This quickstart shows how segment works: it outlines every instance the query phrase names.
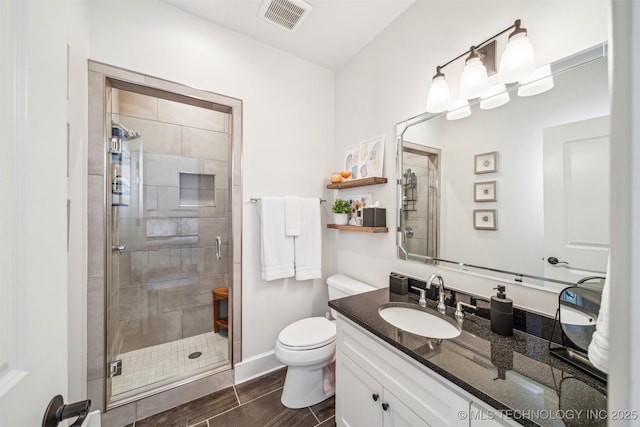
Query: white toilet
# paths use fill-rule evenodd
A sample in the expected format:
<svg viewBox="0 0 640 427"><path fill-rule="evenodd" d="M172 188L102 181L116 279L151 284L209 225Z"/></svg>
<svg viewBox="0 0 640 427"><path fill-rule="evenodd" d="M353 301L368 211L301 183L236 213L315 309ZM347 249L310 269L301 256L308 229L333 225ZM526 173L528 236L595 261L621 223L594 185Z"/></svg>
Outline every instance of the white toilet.
<svg viewBox="0 0 640 427"><path fill-rule="evenodd" d="M296 321L282 330L279 335L275 348L275 354L279 361L288 366L286 377L281 399L284 406L295 409L314 405L334 395L334 361L336 332L335 321L329 320L324 317L314 317ZM375 288L343 275L339 274L327 278L329 298L331 300L374 290ZM331 310L333 317L335 312Z"/></svg>

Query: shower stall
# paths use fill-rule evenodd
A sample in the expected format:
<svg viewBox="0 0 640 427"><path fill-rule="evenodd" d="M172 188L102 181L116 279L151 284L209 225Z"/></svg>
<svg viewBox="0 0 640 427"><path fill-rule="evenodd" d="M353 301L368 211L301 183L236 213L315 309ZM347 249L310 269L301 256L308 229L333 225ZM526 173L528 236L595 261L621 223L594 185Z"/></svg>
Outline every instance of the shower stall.
<svg viewBox="0 0 640 427"><path fill-rule="evenodd" d="M440 163L440 150L430 147L420 146L406 142L402 152L404 169L402 174L401 193L402 201L401 232L403 247L409 254L416 254L422 257L438 257L439 187Z"/></svg>
<svg viewBox="0 0 640 427"><path fill-rule="evenodd" d="M239 251L232 250L239 240L240 212L235 212L233 201L240 193L239 172L239 101L228 98L95 63L90 63L90 78L90 86L96 84L95 94L102 92L103 192L104 259L103 268L103 347L100 355L104 361L103 392L104 409L127 404L231 369L239 357L239 325L240 280L233 268L240 264ZM89 206L89 225L96 221ZM96 303L89 298L89 307Z"/></svg>

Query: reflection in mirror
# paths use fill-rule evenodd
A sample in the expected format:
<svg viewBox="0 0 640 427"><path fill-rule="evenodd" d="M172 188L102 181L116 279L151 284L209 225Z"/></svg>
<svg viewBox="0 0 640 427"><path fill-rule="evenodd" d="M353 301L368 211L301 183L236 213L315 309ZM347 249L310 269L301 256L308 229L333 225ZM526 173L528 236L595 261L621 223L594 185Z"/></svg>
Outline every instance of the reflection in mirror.
<svg viewBox="0 0 640 427"><path fill-rule="evenodd" d="M467 271L513 281L542 286L558 292L581 277L600 275L605 271L609 240L607 224L609 208L608 185L609 104L606 43L551 64L555 86L550 91L534 96L517 96L517 84L507 88L511 93L511 102L492 110L481 110L477 102L471 105L471 117L451 122L443 115L424 114L407 120L397 125L398 145L398 219L398 258L413 261L439 263L442 267ZM474 210L495 211L496 229L480 229L474 222ZM475 170L475 159L478 154L497 152L495 169L485 173ZM435 184L420 179L420 170L427 170L431 153L437 153ZM491 183L491 196L479 201L476 192L478 183ZM557 163L566 166L558 174ZM560 262L550 263L555 256Z"/></svg>
<svg viewBox="0 0 640 427"><path fill-rule="evenodd" d="M437 257L438 249L439 189L440 159L440 150L438 149L405 142L403 146L403 162L405 167L402 172L401 197L402 206L401 231L402 244L408 253L421 254L427 257Z"/></svg>
<svg viewBox="0 0 640 427"><path fill-rule="evenodd" d="M595 277L591 280L597 280L598 287L594 286L590 288L579 286L571 287L567 288L560 293L559 302L559 319L562 330L566 339L581 350L587 352L596 324L598 314L600 310L600 304L602 293L603 282L604 278Z"/></svg>
<svg viewBox="0 0 640 427"><path fill-rule="evenodd" d="M596 328L597 319L599 314L605 278L600 276L592 276L581 279L577 285L568 287L560 292L557 319L561 327L562 347L554 347L550 344L551 353L585 370L602 379L606 379L606 375L594 367L588 359L588 348Z"/></svg>

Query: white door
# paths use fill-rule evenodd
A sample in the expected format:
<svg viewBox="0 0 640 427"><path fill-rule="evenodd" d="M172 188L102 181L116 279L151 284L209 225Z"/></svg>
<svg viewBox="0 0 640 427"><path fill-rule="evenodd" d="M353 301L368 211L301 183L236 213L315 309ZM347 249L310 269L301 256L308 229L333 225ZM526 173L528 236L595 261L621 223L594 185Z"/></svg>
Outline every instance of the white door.
<svg viewBox="0 0 640 427"><path fill-rule="evenodd" d="M610 179L609 156L609 116L596 118L552 127L544 129L544 235L545 277L574 282L584 277L592 275L603 275L606 270L609 242L609 183ZM555 264L549 263L553 256L560 262Z"/></svg>
<svg viewBox="0 0 640 427"><path fill-rule="evenodd" d="M338 349L336 357L336 424L340 427L381 427L383 420L382 414L383 392L381 385L350 358Z"/></svg>
<svg viewBox="0 0 640 427"><path fill-rule="evenodd" d="M421 418L392 393L385 389L382 403L383 407L383 411L384 427L430 427L428 423Z"/></svg>
<svg viewBox="0 0 640 427"><path fill-rule="evenodd" d="M52 397L60 393L68 404L67 255L67 235L66 122L66 46L64 32L64 8L56 2L1 1L0 6L0 47L2 54L0 65L0 128L3 132L0 147L0 237L0 396L0 424L4 427L24 427L41 425L44 412Z"/></svg>

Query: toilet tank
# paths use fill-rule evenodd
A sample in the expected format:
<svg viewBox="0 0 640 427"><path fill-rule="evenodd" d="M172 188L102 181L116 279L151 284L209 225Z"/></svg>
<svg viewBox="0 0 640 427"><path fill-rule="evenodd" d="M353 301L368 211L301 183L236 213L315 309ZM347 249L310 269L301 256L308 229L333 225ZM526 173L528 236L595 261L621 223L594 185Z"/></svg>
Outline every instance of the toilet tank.
<svg viewBox="0 0 640 427"><path fill-rule="evenodd" d="M377 289L374 287L344 275L340 274L336 274L327 278L329 300L332 300L366 292ZM331 315L335 318L337 313L331 308Z"/></svg>

